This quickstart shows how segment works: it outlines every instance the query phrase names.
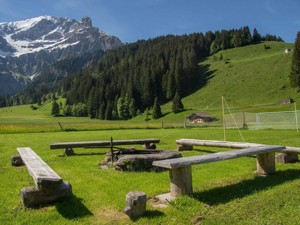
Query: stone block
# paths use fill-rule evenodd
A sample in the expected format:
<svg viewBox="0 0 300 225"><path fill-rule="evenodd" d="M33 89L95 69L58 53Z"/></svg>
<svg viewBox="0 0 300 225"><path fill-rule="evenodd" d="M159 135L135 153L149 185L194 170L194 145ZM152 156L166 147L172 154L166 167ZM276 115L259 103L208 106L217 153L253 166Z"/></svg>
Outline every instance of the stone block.
<svg viewBox="0 0 300 225"><path fill-rule="evenodd" d="M145 193L140 191L132 191L126 194L126 208L124 209L124 213L128 215L130 218L134 219L139 217L145 214L146 212L146 207L147 197Z"/></svg>
<svg viewBox="0 0 300 225"><path fill-rule="evenodd" d="M41 189L38 188L33 186L31 187L22 188L20 193L21 199L21 201L25 207L35 207L43 205L49 204L58 200L63 197L71 196L72 194L72 186L67 182L62 182L60 186L60 187L55 190L51 190Z"/></svg>

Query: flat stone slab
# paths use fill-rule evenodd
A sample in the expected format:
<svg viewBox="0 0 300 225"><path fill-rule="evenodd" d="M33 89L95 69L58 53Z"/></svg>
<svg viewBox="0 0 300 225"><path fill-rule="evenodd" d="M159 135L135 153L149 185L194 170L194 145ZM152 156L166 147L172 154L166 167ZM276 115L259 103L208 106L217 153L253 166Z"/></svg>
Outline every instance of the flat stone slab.
<svg viewBox="0 0 300 225"><path fill-rule="evenodd" d="M118 153L114 155L114 166L116 170L131 171L161 171L165 169L157 167L156 167L151 164L155 161L156 161L168 159L178 158L182 157L181 153L175 151L167 150L133 150L135 151L129 150L125 150L118 154ZM110 156L110 151L107 155L106 160L107 162L111 161Z"/></svg>

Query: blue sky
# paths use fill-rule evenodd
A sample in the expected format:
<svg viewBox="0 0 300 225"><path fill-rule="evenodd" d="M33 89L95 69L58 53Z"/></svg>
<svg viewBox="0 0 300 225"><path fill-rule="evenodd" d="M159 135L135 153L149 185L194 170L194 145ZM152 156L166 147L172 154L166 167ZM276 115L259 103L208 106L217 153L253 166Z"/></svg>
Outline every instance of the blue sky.
<svg viewBox="0 0 300 225"><path fill-rule="evenodd" d="M94 0L0 0L0 22L8 22L21 20L44 15L67 17L73 19L80 20L84 16L89 16L92 20L94 26L109 34L117 36L124 42L133 42L140 39L146 39L169 34L187 34L195 32L217 31L215 30L238 28L247 25L252 29L257 28L258 32L265 36L266 33L278 35L287 42L294 42L298 31L300 31L300 0L204 0Z"/></svg>

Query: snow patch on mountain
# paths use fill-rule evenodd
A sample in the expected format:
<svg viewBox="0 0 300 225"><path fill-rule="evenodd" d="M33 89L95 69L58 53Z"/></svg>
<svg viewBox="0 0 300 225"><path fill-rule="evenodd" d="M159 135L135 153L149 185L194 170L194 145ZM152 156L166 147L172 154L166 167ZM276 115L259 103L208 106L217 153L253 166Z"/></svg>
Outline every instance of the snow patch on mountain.
<svg viewBox="0 0 300 225"><path fill-rule="evenodd" d="M0 80L2 82L9 82L1 85L7 87L13 86L15 88L0 88L0 95L12 94L17 92L21 88L25 86L31 80L39 76L43 70L47 70L49 66L61 60L77 57L98 51L102 52L119 47L122 43L117 37L111 36L102 31L92 26L92 20L88 17L83 17L81 21L62 17L40 16L40 17L14 22L0 22L0 68L1 74L5 74L10 78Z"/></svg>
<svg viewBox="0 0 300 225"><path fill-rule="evenodd" d="M25 54L29 54L41 51L41 50L52 51L57 48L62 49L74 45L76 45L80 42L81 36L92 30L94 32L98 33L98 37L110 36L96 28L93 28L90 18L84 17L81 23L75 20L60 17L44 16L40 16L40 17L29 19L22 21L0 23L0 34L2 41L0 44L0 56L5 57L9 56L14 57L18 57ZM4 50L4 48L8 49L11 51Z"/></svg>

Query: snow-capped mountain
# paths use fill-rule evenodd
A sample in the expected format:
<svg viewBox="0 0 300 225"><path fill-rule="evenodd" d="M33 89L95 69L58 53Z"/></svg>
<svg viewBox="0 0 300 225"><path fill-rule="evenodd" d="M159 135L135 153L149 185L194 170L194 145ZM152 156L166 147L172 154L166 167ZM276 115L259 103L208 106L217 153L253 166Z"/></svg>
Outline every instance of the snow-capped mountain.
<svg viewBox="0 0 300 225"><path fill-rule="evenodd" d="M43 16L35 18L29 19L22 21L0 23L0 95L5 91L1 88L3 81L3 76L12 75L18 83L23 83L27 78L31 78L39 74L39 72L55 62L72 57L77 57L89 52L100 50L109 50L122 45L121 41L116 37L108 35L102 31L92 26L92 20L88 17L84 17L81 22L71 19L60 17ZM11 93L15 91L7 90L6 93Z"/></svg>

